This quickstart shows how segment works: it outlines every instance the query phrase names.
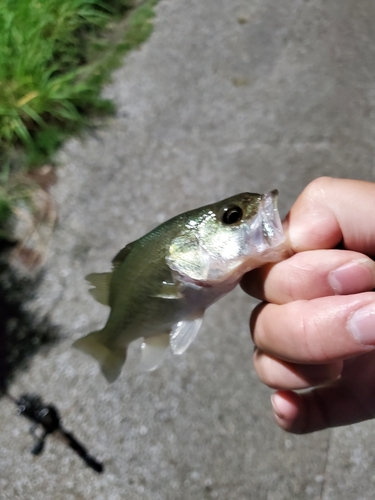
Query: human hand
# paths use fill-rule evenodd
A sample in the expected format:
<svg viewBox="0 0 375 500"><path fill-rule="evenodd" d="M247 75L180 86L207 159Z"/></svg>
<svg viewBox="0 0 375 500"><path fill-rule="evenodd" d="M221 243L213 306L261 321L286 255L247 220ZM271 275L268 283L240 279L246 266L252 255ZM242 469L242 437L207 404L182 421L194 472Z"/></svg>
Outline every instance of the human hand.
<svg viewBox="0 0 375 500"><path fill-rule="evenodd" d="M246 292L264 301L256 307L251 317L250 327L255 345L254 362L257 373L263 382L278 391L272 396L275 417L279 426L290 432L303 433L361 421L375 417L375 292L375 263L369 256L375 256L375 184L361 181L327 178L320 178L309 184L294 204L284 223L288 246L294 254L289 259L251 271L243 279L241 285ZM296 393L292 390L317 387L308 392Z"/></svg>

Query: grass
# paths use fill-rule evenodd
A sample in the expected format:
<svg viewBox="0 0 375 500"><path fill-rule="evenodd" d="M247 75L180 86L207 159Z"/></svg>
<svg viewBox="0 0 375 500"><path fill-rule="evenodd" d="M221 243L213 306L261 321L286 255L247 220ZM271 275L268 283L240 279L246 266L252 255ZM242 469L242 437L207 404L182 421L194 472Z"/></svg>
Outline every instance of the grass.
<svg viewBox="0 0 375 500"><path fill-rule="evenodd" d="M111 70L118 65L125 53L142 43L152 32L153 8L158 0L147 0L135 8L133 0L0 0L0 223L8 217L12 210L13 199L7 195L7 183L15 164L20 163L20 151L22 159L21 163L28 169L51 160L53 154L67 136L78 131L89 122L92 114L112 112L112 104L100 97L101 87L108 78ZM124 30L121 21L121 30L116 30L116 23L123 19L128 10Z"/></svg>

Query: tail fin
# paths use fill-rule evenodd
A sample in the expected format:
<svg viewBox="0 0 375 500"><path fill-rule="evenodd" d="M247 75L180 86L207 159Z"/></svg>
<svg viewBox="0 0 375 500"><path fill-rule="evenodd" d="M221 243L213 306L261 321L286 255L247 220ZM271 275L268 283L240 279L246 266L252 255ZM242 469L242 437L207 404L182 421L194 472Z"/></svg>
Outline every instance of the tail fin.
<svg viewBox="0 0 375 500"><path fill-rule="evenodd" d="M107 347L102 341L102 336L103 330L102 330L92 332L86 336L79 339L73 343L73 347L91 356L99 362L103 374L107 381L110 383L116 380L120 374L124 363L126 359L126 355L127 351L126 348L122 350L113 350Z"/></svg>

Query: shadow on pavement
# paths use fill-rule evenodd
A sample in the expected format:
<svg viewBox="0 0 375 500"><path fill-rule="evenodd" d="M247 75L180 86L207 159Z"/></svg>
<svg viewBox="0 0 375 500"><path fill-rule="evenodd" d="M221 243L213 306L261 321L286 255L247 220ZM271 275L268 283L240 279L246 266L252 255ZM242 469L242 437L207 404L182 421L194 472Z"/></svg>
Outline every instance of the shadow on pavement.
<svg viewBox="0 0 375 500"><path fill-rule="evenodd" d="M49 317L36 319L31 312L26 310L24 305L33 295L42 276L41 272L35 277L21 277L7 265L4 251L0 258L0 393L5 392L16 371L26 367L31 357L43 346L50 345L57 341L59 337L57 328L51 325Z"/></svg>

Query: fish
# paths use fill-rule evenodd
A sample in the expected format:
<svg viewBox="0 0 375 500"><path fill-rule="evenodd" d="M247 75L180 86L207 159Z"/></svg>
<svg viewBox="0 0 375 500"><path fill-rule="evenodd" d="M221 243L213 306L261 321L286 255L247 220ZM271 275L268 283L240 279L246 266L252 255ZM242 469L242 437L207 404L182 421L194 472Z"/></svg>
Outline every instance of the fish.
<svg viewBox="0 0 375 500"><path fill-rule="evenodd" d="M140 363L142 369L152 371L160 365L168 347L177 355L183 354L196 337L201 325L205 311L208 307L235 288L245 273L266 263L282 260L285 238L277 206L278 193L276 189L265 194L250 193L244 192L215 203L180 214L163 223L139 239L128 244L112 259L112 272L88 274L85 279L93 286L89 291L98 302L111 307L107 322L102 329L92 332L74 342L73 347L91 356L98 361L103 375L110 384L119 377L126 358L129 344L139 338L143 338Z"/></svg>

